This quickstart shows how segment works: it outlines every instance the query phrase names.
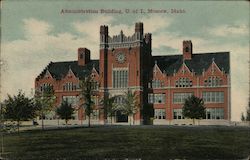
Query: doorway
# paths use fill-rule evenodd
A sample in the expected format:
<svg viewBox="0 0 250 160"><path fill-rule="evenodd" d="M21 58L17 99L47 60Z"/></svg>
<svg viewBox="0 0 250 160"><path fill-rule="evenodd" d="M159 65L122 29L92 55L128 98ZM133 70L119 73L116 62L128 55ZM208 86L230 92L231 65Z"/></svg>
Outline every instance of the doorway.
<svg viewBox="0 0 250 160"><path fill-rule="evenodd" d="M128 116L124 114L121 113L121 111L117 111L116 114L116 121L117 123L122 122L128 122Z"/></svg>

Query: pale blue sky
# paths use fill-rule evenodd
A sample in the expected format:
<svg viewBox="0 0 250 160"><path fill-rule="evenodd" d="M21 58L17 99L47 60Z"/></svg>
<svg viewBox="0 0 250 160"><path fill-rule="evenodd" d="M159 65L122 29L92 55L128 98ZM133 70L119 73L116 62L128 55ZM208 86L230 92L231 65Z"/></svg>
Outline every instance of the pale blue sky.
<svg viewBox="0 0 250 160"><path fill-rule="evenodd" d="M19 0L2 1L1 17L2 33L1 59L4 63L2 70L2 97L5 98L7 93L14 94L20 89L24 90L29 96L30 90L34 85L34 79L45 66L51 61L64 61L76 59L76 51L78 47L87 47L92 51L91 56L96 59L99 58L99 25L104 24L109 25L110 34L118 34L119 30L123 30L126 35L132 34L135 22L140 21L144 22L145 32L151 32L153 41L153 55L181 54L181 48L182 40L187 39L191 39L193 43L195 53L200 53L222 51L231 51L232 93L232 113L233 120L239 120L240 114L244 110L247 103L248 93L248 78L249 73L248 69L249 51L249 2L245 1L231 1L227 2L219 1L157 1L111 1L107 0L103 1L63 1L49 0L41 1ZM179 14L165 14L161 13L155 14L66 14L60 14L62 9L103 9L131 9L168 9L184 9L187 13Z"/></svg>

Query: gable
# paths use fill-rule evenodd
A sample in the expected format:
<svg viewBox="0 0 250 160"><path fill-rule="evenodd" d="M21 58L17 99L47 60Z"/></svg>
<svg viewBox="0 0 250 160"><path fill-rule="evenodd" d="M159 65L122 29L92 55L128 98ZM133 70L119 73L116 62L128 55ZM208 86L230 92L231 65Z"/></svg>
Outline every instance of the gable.
<svg viewBox="0 0 250 160"><path fill-rule="evenodd" d="M190 76L191 72L190 70L185 63L183 63L181 67L179 69L176 74L179 75L185 75L189 74Z"/></svg>
<svg viewBox="0 0 250 160"><path fill-rule="evenodd" d="M200 75L202 74L203 70L207 70L210 66L212 62L213 58L216 64L220 70L224 70L226 74L228 74L230 69L230 65L229 52L216 52L214 53L207 53L193 54L192 59L190 60L186 60L184 61L189 70L195 72L195 74ZM183 59L182 55L171 55L167 56L153 56L153 61L157 61L157 65L158 65L160 69L168 75L172 75L177 72L178 72L183 63Z"/></svg>
<svg viewBox="0 0 250 160"><path fill-rule="evenodd" d="M46 68L50 72L51 76L55 78L56 80L60 80L66 76L69 72L69 67L76 78L82 79L87 76L90 75L94 64L95 67L96 65L96 72L100 71L99 70L99 60L90 60L92 61L83 66L79 66L77 61L58 62L50 62ZM46 69L44 69L36 79L40 79L42 77L46 74Z"/></svg>

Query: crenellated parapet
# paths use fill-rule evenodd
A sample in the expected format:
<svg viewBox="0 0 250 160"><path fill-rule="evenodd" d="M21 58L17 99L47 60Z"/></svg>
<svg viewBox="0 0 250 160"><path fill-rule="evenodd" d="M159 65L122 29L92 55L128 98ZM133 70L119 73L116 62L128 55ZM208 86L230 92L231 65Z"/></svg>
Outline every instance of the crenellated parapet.
<svg viewBox="0 0 250 160"><path fill-rule="evenodd" d="M143 45L143 43L152 45L151 44L151 35L152 34L148 33L144 35L143 32L143 23L140 22L135 24L135 32L133 35L129 36L124 35L123 31L121 29L120 34L111 36L108 35L108 26L101 26L100 31L100 47L101 49L106 48L124 48L135 47Z"/></svg>

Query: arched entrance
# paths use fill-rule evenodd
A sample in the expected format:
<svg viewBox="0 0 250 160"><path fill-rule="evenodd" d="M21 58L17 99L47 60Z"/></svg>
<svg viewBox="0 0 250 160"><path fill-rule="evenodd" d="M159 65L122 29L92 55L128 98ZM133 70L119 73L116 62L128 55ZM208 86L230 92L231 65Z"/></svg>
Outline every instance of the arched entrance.
<svg viewBox="0 0 250 160"><path fill-rule="evenodd" d="M119 109L116 111L115 117L116 123L122 122L126 122L127 124L128 120L128 116L122 113L121 108L122 110L122 106L125 100L124 101L124 96L122 95L118 95L120 96L116 96L115 101L115 102L118 106Z"/></svg>
<svg viewBox="0 0 250 160"><path fill-rule="evenodd" d="M119 122L117 123L122 122L128 122L128 116L124 114L123 115L121 111L117 111L116 114L116 122Z"/></svg>

